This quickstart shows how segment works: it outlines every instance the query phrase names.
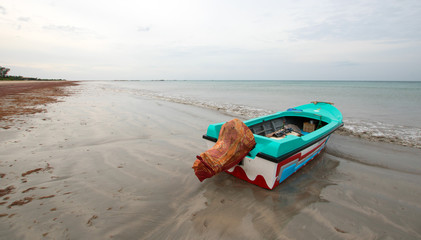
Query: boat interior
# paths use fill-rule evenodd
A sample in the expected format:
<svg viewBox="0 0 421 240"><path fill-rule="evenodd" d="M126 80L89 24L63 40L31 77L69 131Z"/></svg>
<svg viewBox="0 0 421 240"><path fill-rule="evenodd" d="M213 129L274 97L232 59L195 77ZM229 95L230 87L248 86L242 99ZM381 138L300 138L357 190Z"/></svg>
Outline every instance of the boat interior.
<svg viewBox="0 0 421 240"><path fill-rule="evenodd" d="M287 135L303 136L320 128L328 124L320 120L310 118L293 116L286 116L284 117L277 118L270 120L265 120L257 124L250 126L249 127L254 134L268 137L273 138L283 138Z"/></svg>

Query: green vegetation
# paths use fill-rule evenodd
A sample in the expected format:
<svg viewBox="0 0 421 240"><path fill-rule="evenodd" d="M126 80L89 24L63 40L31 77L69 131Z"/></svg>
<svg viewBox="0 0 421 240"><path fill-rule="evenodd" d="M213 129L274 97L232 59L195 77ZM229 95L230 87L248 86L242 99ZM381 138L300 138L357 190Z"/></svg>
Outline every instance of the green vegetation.
<svg viewBox="0 0 421 240"><path fill-rule="evenodd" d="M8 72L11 71L9 70L11 69L0 66L0 79L6 77Z"/></svg>
<svg viewBox="0 0 421 240"><path fill-rule="evenodd" d="M26 80L42 80L44 79L32 78L28 77L16 76L1 76L0 79L0 81L16 81L23 80L21 81Z"/></svg>
<svg viewBox="0 0 421 240"><path fill-rule="evenodd" d="M8 68L0 66L0 81L21 81L25 80L34 81L56 81L65 80L63 79L41 79L32 77L14 76L7 75L7 74L10 70L10 68Z"/></svg>

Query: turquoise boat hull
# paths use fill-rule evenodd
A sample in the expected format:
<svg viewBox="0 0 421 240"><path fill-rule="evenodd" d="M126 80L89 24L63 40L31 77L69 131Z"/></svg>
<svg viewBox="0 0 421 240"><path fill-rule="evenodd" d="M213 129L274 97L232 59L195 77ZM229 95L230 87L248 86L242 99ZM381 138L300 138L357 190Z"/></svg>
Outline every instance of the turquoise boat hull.
<svg viewBox="0 0 421 240"><path fill-rule="evenodd" d="M271 190L278 185L319 154L325 146L331 134L337 129L343 125L343 118L341 112L330 103L320 102L314 102L309 104L303 105L270 115L260 117L244 121L254 134L256 145L249 153L239 164L228 170L226 172L249 182ZM267 132L276 131L292 124L298 128L301 136L293 135L286 135L281 138L272 137L268 137ZM202 137L207 140L210 145L217 141L220 130L224 122L209 125L206 134ZM306 126L314 127L311 132L306 132Z"/></svg>

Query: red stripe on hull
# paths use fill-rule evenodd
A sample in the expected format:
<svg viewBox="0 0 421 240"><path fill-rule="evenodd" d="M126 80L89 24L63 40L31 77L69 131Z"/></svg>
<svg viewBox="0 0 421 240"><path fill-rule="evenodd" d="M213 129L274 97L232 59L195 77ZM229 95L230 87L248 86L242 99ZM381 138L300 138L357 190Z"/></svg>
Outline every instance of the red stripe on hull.
<svg viewBox="0 0 421 240"><path fill-rule="evenodd" d="M277 166L276 176L278 176L281 168L282 166L291 162L297 159L300 159L301 155L301 152L298 153L286 159L279 162Z"/></svg>
<svg viewBox="0 0 421 240"><path fill-rule="evenodd" d="M236 177L246 181L253 184L257 185L263 188L271 190L280 184L281 183L277 180L276 180L273 186L269 187L266 182L266 181L262 175L257 175L255 179L254 180L250 180L242 167L236 165L232 173L227 171L226 172ZM304 155L301 155L301 152L298 153L286 159L281 161L277 166L276 177L278 177L280 172L281 167L295 160L301 161L314 152L326 143L327 139L324 141ZM317 155L315 155L313 159L320 154L321 150Z"/></svg>
<svg viewBox="0 0 421 240"><path fill-rule="evenodd" d="M278 164L276 173L276 177L278 177L280 172L281 167L291 162L292 161L296 160L300 161L304 159L309 155L313 153L315 151L327 141L325 140L320 144L304 155L302 157L301 152L300 152L284 160L283 160Z"/></svg>
<svg viewBox="0 0 421 240"><path fill-rule="evenodd" d="M259 175L258 174L255 180L253 180L253 181L248 178L245 172L241 167L237 166L236 166L233 172L226 172L236 177L246 181L250 183L254 184L267 189L271 189L273 188L269 188L263 176Z"/></svg>
<svg viewBox="0 0 421 240"><path fill-rule="evenodd" d="M300 160L304 159L309 155L313 153L315 151L327 141L327 139L325 140L316 147L314 148L310 151L301 157Z"/></svg>

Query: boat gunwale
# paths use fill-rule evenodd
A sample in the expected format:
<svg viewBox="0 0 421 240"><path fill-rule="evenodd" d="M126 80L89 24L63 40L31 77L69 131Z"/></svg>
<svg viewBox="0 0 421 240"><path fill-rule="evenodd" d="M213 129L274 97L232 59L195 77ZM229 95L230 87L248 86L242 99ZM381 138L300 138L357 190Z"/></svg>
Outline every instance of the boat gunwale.
<svg viewBox="0 0 421 240"><path fill-rule="evenodd" d="M279 163L287 159L297 153L313 145L319 141L327 137L332 134L332 133L345 124L341 123L340 125L335 127L328 132L301 146L297 148L278 157L275 157L271 155L260 152L256 154L256 156L275 163Z"/></svg>
<svg viewBox="0 0 421 240"><path fill-rule="evenodd" d="M339 128L343 126L344 125L342 122L341 124L331 129L331 130L324 134L295 149L282 155L278 157L275 157L271 155L260 152L256 154L256 156L275 163L279 163L286 159L287 159L297 153L309 147L324 138L327 137ZM210 141L217 142L217 138L211 137L206 134L201 137L203 138Z"/></svg>

